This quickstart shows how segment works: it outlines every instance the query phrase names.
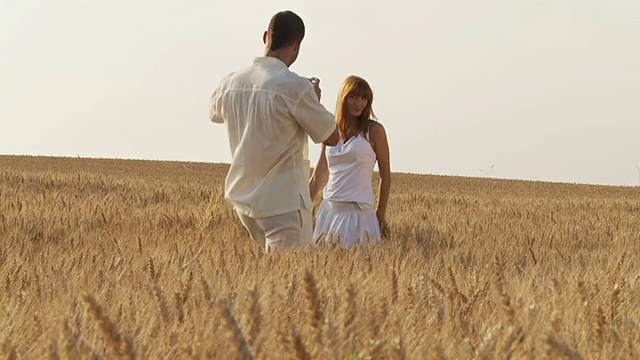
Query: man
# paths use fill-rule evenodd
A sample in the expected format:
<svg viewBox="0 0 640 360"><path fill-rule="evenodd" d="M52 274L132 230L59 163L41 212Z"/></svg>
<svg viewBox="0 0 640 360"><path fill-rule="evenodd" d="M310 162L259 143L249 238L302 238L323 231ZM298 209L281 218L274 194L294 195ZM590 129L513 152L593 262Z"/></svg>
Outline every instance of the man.
<svg viewBox="0 0 640 360"><path fill-rule="evenodd" d="M297 59L305 31L304 23L300 17L291 11L282 11L272 17L262 39L266 46L264 57L256 57L252 65L225 77L212 95L210 118L212 122L226 124L232 157L231 166L225 182L225 198L232 203L242 223L254 241L266 249L288 249L312 243L312 232L311 201L308 186L308 173L303 159L308 135L316 143L334 146L340 140L334 116L320 104L319 80L300 77L288 69Z"/></svg>

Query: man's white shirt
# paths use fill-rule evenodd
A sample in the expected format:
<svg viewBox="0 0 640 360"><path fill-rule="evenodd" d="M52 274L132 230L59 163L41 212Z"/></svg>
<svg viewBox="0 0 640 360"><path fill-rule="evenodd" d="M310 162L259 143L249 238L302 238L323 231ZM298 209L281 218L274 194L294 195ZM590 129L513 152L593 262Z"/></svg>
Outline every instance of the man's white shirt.
<svg viewBox="0 0 640 360"><path fill-rule="evenodd" d="M210 118L212 122L226 124L232 157L230 169L225 181L225 196L241 213L254 218L262 218L311 207L308 185L308 167L305 163L304 154L306 150L308 136L317 144L325 141L336 129L335 117L321 105L309 80L290 71L281 60L271 57L257 57L251 66L227 76L212 95Z"/></svg>

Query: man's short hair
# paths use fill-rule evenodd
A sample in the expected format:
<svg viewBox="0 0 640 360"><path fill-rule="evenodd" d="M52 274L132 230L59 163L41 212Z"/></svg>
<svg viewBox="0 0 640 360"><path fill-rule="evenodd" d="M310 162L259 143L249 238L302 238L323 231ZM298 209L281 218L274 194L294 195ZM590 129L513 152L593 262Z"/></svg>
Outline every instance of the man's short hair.
<svg viewBox="0 0 640 360"><path fill-rule="evenodd" d="M274 51L291 45L297 41L302 41L305 34L305 28L303 20L295 13L287 10L276 13L271 19L269 24L268 31L271 40L269 48L270 51Z"/></svg>

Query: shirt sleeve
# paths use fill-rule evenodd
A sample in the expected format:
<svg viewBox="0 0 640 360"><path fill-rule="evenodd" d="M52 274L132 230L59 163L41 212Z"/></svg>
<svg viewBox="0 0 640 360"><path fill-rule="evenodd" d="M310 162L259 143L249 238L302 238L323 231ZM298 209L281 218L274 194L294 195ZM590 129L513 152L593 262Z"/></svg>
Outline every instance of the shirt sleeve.
<svg viewBox="0 0 640 360"><path fill-rule="evenodd" d="M309 135L316 144L323 142L334 132L336 128L335 116L327 110L318 100L312 85L304 90L293 111L293 116L299 124Z"/></svg>
<svg viewBox="0 0 640 360"><path fill-rule="evenodd" d="M224 119L221 113L222 103L222 84L215 89L212 95L210 104L209 117L211 122L220 124L224 123Z"/></svg>

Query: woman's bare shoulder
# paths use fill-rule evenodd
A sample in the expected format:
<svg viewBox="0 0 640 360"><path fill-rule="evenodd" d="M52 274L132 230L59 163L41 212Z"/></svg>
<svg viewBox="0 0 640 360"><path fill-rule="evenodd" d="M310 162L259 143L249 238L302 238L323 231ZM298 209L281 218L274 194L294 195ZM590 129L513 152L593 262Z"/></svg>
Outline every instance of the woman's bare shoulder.
<svg viewBox="0 0 640 360"><path fill-rule="evenodd" d="M369 120L369 132L372 136L376 137L379 136L384 135L386 134L385 129L383 125L377 121L373 120Z"/></svg>

